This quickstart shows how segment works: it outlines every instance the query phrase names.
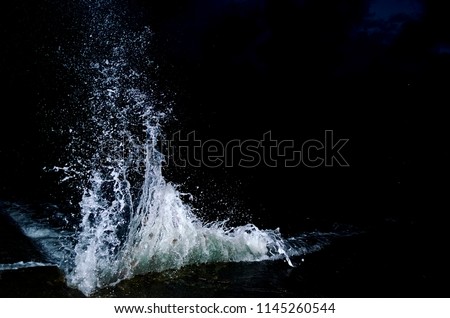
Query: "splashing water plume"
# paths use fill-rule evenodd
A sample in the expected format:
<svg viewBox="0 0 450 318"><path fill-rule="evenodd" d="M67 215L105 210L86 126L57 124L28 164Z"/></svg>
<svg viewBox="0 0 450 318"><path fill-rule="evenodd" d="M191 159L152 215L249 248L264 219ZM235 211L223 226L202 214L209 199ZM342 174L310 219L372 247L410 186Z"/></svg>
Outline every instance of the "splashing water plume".
<svg viewBox="0 0 450 318"><path fill-rule="evenodd" d="M75 247L73 264L66 268L68 283L88 295L98 289L142 273L179 268L184 265L212 262L253 261L283 257L290 263L288 253L294 254L292 246L282 238L277 230L260 230L253 225L229 228L222 222L205 224L194 215L190 207L183 202L175 185L165 181L161 170L164 158L157 148L157 143L161 135L161 124L170 113L170 105L163 103L148 75L154 67L148 53L150 31L146 29L135 31L127 19L122 3L112 0L98 0L81 2L85 12L82 28L83 39L80 53L69 66L74 70L86 89L85 96L78 96L76 103L81 108L86 108L87 118L75 127L70 145L72 160L61 169L67 179L89 176L87 180L78 180L84 189L81 204L81 219Z"/></svg>

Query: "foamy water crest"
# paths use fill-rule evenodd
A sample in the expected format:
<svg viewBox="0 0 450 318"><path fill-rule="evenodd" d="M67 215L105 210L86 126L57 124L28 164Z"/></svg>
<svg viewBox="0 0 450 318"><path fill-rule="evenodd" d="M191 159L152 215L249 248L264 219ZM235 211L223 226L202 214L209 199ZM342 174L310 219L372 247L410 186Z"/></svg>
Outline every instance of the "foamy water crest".
<svg viewBox="0 0 450 318"><path fill-rule="evenodd" d="M69 285L77 288L87 295L98 289L142 273L180 268L185 265L215 262L259 261L269 259L284 258L291 264L289 256L304 253L305 249L299 245L282 239L278 230L261 230L251 224L230 228L222 222L204 224L193 212L190 206L183 202L176 186L166 181L162 174L163 155L157 150L162 124L171 113L171 106L161 102L161 96L148 74L155 68L149 56L151 32L146 28L137 31L126 18L126 10L114 0L80 2L86 12L81 23L83 38L80 42L79 54L69 66L75 71L85 89L73 105L83 108L84 120L74 126L73 137L67 148L72 158L63 166L54 169L64 172L64 180L78 180L83 190L81 203L81 219L78 230L73 262L64 268Z"/></svg>

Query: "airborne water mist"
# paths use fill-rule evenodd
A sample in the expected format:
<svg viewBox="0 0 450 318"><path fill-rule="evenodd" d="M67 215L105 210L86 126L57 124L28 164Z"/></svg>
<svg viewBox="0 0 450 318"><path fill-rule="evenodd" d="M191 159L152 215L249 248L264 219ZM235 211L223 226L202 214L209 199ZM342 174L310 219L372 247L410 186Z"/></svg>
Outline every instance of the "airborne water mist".
<svg viewBox="0 0 450 318"><path fill-rule="evenodd" d="M204 224L181 199L175 185L165 181L161 169L165 157L157 150L157 143L161 135L161 124L171 113L171 106L163 103L149 75L154 67L149 54L151 33L146 27L138 30L127 20L125 4L112 0L84 1L81 5L85 11L80 24L83 37L79 44L79 50L70 66L75 72L84 90L73 104L83 108L84 117L71 132L74 136L67 148L72 157L62 169L66 179L73 178L82 186L81 215L73 258L66 270L68 283L88 295L98 289L142 273L179 268L184 265L212 262L253 261L283 257L290 263L288 254L296 254L290 248L290 244L282 239L278 231L261 231L253 225L229 228L223 223Z"/></svg>

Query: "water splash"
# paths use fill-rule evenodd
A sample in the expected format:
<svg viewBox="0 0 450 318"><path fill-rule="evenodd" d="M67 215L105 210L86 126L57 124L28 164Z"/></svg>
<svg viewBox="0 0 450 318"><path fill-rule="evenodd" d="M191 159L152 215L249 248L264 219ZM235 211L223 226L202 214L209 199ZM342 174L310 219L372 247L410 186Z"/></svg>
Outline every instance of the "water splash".
<svg viewBox="0 0 450 318"><path fill-rule="evenodd" d="M68 147L73 158L64 166L54 169L64 172L64 180L77 180L83 189L81 208L81 220L78 230L72 265L65 268L68 283L88 295L98 289L142 273L180 268L185 265L215 262L257 261L274 258L284 258L292 265L289 256L304 251L282 239L278 230L261 230L251 224L230 228L223 222L204 223L194 215L190 206L183 202L176 186L166 181L161 171L164 159L157 146L161 133L162 122L171 114L171 107L163 102L154 84L149 76L155 68L148 53L150 45L151 32L146 28L138 30L127 20L126 9L117 1L111 0L81 1L81 6L85 11L82 27L83 38L80 43L80 53L66 64L76 73L85 89L74 105L83 109L84 118L72 130L72 140Z"/></svg>

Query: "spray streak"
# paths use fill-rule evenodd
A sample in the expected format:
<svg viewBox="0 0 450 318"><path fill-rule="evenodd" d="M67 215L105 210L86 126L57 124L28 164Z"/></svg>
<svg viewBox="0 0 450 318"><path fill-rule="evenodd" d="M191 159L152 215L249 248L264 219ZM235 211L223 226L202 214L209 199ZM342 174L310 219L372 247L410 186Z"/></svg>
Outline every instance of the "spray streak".
<svg viewBox="0 0 450 318"><path fill-rule="evenodd" d="M302 248L295 249L293 245L282 239L278 231L261 231L252 224L228 229L224 222L204 224L192 212L189 206L183 203L175 186L164 179L161 170L164 157L157 149L156 144L161 134L161 122L170 112L170 107L163 105L158 101L153 84L146 75L152 65L145 53L149 45L150 32L146 29L132 32L125 18L126 10L113 0L99 1L84 3L87 9L83 32L86 36L82 42L80 57L73 66L87 89L85 101L87 105L88 120L78 125L81 132L77 132L69 146L77 150L71 163L61 169L75 177L88 175L89 179L83 186L83 196L80 204L82 217L79 227L73 265L66 269L68 283L88 295L98 289L142 273L179 268L184 265L215 262L256 261L283 257L291 264L288 255L305 252ZM79 105L83 106L84 100L80 97Z"/></svg>

